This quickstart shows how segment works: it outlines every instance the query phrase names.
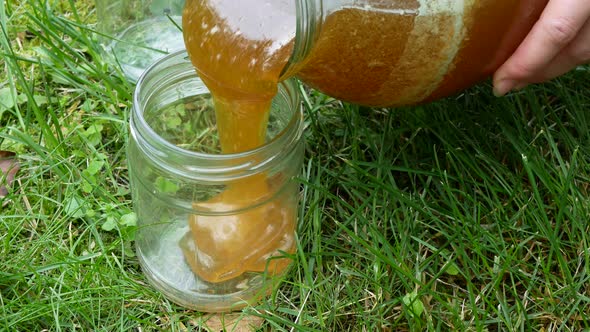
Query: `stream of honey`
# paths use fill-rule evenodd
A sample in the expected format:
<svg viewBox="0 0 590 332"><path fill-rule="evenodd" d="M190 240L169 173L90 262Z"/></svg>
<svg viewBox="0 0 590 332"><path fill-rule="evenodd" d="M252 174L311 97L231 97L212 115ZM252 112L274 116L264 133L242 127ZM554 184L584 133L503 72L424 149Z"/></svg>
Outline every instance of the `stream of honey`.
<svg viewBox="0 0 590 332"><path fill-rule="evenodd" d="M270 36L259 26L240 26L240 22L231 22L219 14L242 10L262 10L268 19L285 20L290 13L270 12L274 7L260 8L260 0L242 0L238 3L234 0L215 1L216 8L210 7L211 1L193 0L185 8L183 15L183 28L188 55L213 97L222 153L239 153L264 145L271 102L277 91L280 73L292 52L291 36L277 34ZM186 260L195 274L205 281L214 283L229 280L248 272L267 272L272 275L281 273L289 264L289 258L269 259L270 257L294 250L295 215L288 197L279 196L262 205L226 216L216 217L193 215L188 219L190 231L182 240L180 245ZM265 174L258 174L228 185L224 191L209 201L198 205L214 211L234 211L247 208L255 202L270 198L273 194L271 179ZM276 26L282 25L277 21Z"/></svg>

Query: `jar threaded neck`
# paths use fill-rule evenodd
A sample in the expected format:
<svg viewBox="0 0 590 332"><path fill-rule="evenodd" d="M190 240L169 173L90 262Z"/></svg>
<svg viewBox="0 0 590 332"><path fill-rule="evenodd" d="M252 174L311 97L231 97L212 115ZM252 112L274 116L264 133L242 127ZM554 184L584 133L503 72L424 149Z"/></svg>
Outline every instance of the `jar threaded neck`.
<svg viewBox="0 0 590 332"><path fill-rule="evenodd" d="M322 0L295 0L297 20L296 21L296 33L294 43L293 51L289 60L281 74L281 79L285 79L296 74L303 65L311 52L320 34L324 18L324 6Z"/></svg>

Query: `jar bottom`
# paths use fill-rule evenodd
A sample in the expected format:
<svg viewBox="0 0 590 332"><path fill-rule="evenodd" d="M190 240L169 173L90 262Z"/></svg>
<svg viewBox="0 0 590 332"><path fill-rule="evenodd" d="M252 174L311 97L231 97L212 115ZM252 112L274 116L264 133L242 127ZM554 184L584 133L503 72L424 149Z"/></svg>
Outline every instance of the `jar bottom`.
<svg viewBox="0 0 590 332"><path fill-rule="evenodd" d="M167 53L184 49L184 42L182 33L176 25L181 26L181 16L171 16L169 17L157 17L134 24L130 26L114 38L111 43L106 46L106 51L112 55L120 66L127 78L135 82L148 67L159 59L167 55Z"/></svg>
<svg viewBox="0 0 590 332"><path fill-rule="evenodd" d="M225 312L239 310L249 305L254 304L274 288L275 284L287 270L279 275L270 275L258 272L247 272L229 280L216 283L211 283L201 279L193 272L187 263L178 244L182 238L190 231L185 219L180 219L176 222L172 222L160 235L158 248L152 247L145 251L137 244L136 253L143 271L149 282L166 297L173 302L187 308L205 312Z"/></svg>

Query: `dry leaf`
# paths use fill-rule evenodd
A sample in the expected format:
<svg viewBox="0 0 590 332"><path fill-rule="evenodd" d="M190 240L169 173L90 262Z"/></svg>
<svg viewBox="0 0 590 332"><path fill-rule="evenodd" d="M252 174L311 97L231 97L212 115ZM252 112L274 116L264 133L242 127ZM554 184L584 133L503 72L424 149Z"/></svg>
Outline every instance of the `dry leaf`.
<svg viewBox="0 0 590 332"><path fill-rule="evenodd" d="M239 332L251 332L258 331L264 323L264 319L256 316L247 315L239 313L230 313L226 314L211 314L203 316L192 322L197 326L205 329L210 332L226 331Z"/></svg>
<svg viewBox="0 0 590 332"><path fill-rule="evenodd" d="M12 152L6 151L0 151L0 198L5 197L8 193L8 189L11 185L14 180L16 174L20 168L20 166L16 159L16 154Z"/></svg>

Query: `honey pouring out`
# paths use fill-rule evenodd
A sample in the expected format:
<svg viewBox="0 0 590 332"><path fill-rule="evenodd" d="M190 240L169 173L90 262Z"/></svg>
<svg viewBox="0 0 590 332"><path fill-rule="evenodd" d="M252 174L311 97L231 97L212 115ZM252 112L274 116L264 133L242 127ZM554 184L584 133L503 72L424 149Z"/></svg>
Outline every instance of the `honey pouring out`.
<svg viewBox="0 0 590 332"><path fill-rule="evenodd" d="M280 74L291 53L293 36L288 33L288 23L294 24L295 12L278 11L282 6L273 6L270 1L267 6L259 7L260 1L247 0L238 2L225 0L212 2L196 0L188 2L183 14L183 26L186 46L191 60L203 81L212 93L222 153L239 153L259 147L265 143L266 131L271 102L277 91ZM221 282L235 278L246 272L267 272L272 275L281 273L289 265L289 258L268 260L274 256L293 251L296 220L288 202L280 196L272 198L272 179L263 173L234 182L210 201L200 204L213 210L231 211L266 198L271 200L261 205L223 218L193 215L188 219L190 231L180 242L186 260L195 274L207 282ZM284 30L273 30L271 35L260 25L247 24L247 20L231 21L239 15L235 11L246 11L242 14L267 17L274 26L284 26ZM229 14L225 18L221 13Z"/></svg>
<svg viewBox="0 0 590 332"><path fill-rule="evenodd" d="M295 32L299 18L294 1L284 0L267 1L255 0L188 0L183 13L183 34L190 60L213 96L222 153L240 153L264 145L271 102L280 81L295 74L309 85L337 98L369 106L390 106L414 104L441 98L476 83L489 75L511 54L539 16L548 0L349 0L298 0L308 4L323 4L321 25L308 27L317 30L309 53L294 64L290 59L297 47ZM272 275L282 273L289 264L288 258L268 259L294 250L295 216L279 196L257 207L222 219L192 214L188 221L190 230L180 243L186 260L195 274L207 282L219 282L235 278L246 272L267 272ZM263 173L234 182L218 195L201 205L211 209L236 210L249 202L271 197L272 180Z"/></svg>

